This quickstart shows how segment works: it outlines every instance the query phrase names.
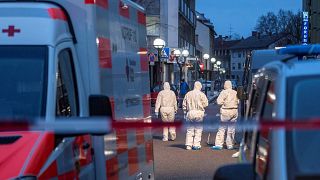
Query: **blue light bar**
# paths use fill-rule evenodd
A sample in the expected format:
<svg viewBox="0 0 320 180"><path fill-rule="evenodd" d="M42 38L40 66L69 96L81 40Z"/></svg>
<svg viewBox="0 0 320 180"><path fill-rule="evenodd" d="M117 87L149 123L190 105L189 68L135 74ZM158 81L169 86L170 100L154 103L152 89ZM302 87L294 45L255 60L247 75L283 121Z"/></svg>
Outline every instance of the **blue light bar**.
<svg viewBox="0 0 320 180"><path fill-rule="evenodd" d="M320 53L320 44L314 44L312 45L294 45L285 47L277 50L277 53L281 55L285 55L285 54L301 56L308 55L319 55Z"/></svg>

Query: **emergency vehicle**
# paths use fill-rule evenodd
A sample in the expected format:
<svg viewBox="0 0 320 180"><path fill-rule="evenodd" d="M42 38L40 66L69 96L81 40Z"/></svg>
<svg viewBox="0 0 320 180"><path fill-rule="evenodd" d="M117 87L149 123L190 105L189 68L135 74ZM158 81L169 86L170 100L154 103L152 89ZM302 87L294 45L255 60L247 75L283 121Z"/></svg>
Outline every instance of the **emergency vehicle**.
<svg viewBox="0 0 320 180"><path fill-rule="evenodd" d="M6 118L26 118L41 117L47 122L59 121L61 117L68 118L87 117L105 115L112 115L112 121L150 121L150 100L148 66L146 47L146 22L144 9L129 0L28 0L20 1L0 0L0 80L1 84L0 97L0 116ZM153 166L153 148L151 131L147 129L117 129L106 135L88 134L70 134L66 135L47 131L16 131L0 132L0 179L150 179L154 179Z"/></svg>
<svg viewBox="0 0 320 180"><path fill-rule="evenodd" d="M222 167L216 174L216 178L220 177L224 177L223 172L234 172L234 174L226 177L226 179L252 179L277 179L281 180L308 179L320 179L319 151L320 149L319 140L320 134L319 127L313 127L318 124L308 125L315 118L320 118L320 95L319 91L320 87L320 61L319 57L320 53L320 45L306 45L304 46L291 46L278 50L277 53L281 55L287 55L287 58L279 59L263 66L254 76L249 94L248 105L246 113L246 118L248 122L256 122L261 125L262 130L249 130L244 133L244 137L240 147L240 154L239 159L241 164ZM275 128L277 124L281 124L283 128ZM268 128L263 128L263 124L269 124Z"/></svg>

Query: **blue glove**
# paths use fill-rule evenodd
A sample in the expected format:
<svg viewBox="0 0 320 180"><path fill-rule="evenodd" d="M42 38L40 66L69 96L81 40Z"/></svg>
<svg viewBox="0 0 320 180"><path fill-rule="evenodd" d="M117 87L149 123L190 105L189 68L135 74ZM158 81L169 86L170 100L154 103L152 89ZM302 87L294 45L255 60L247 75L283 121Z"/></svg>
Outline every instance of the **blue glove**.
<svg viewBox="0 0 320 180"><path fill-rule="evenodd" d="M155 116L158 117L159 116L159 112L155 112Z"/></svg>

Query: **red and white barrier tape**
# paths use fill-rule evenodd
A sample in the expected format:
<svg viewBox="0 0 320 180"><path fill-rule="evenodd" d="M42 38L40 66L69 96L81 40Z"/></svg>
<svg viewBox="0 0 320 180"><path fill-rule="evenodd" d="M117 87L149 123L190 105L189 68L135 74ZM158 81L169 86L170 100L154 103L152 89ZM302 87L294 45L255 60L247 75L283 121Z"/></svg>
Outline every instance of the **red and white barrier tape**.
<svg viewBox="0 0 320 180"><path fill-rule="evenodd" d="M240 131L247 130L251 131L254 130L262 130L260 131L269 130L281 129L290 130L320 130L320 119L291 120L287 120L283 121L279 120L263 120L259 122L254 120L250 121L239 121L235 123L227 122L220 122L216 120L210 122L210 119L206 119L204 122L192 123L179 119L174 122L163 122L159 119L153 118L151 122L145 122L145 119L138 121L113 121L107 118L76 118L74 119L59 119L47 122L42 119L34 119L33 121L21 120L0 120L0 132L9 131L52 131L56 133L67 134L108 134L114 129L128 129L151 128L156 129L171 126L180 129L185 129L189 126L203 126L204 130L207 131L215 130L222 126L235 126L236 130Z"/></svg>

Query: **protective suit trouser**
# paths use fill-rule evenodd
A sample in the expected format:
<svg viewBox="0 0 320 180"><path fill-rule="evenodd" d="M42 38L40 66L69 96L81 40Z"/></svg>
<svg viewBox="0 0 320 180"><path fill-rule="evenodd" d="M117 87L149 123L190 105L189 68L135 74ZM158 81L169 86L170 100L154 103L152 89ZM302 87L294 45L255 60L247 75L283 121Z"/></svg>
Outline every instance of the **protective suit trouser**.
<svg viewBox="0 0 320 180"><path fill-rule="evenodd" d="M176 138L176 131L175 127L164 127L163 130L163 139L168 140L169 138L168 134L169 136L170 134L170 139L173 140L177 139Z"/></svg>
<svg viewBox="0 0 320 180"><path fill-rule="evenodd" d="M215 146L220 146L222 147L224 142L225 132L227 129L227 134L226 143L227 147L233 147L234 143L235 131L235 125L231 125L227 126L225 125L221 125L218 130L218 132L216 136L215 142ZM228 115L221 114L221 122L228 122L235 123L237 119L238 114L236 112L234 115L226 114Z"/></svg>
<svg viewBox="0 0 320 180"><path fill-rule="evenodd" d="M203 128L203 126L201 125L197 125L195 126L191 125L187 128L186 139L186 146L190 146L201 147L201 139Z"/></svg>
<svg viewBox="0 0 320 180"><path fill-rule="evenodd" d="M164 127L163 130L163 138L164 140L168 140L168 135L169 133L171 137L169 137L173 140L177 139L176 138L176 131L175 127ZM173 109L170 113L170 111L161 111L161 118L163 122L173 122L175 117L175 114Z"/></svg>

